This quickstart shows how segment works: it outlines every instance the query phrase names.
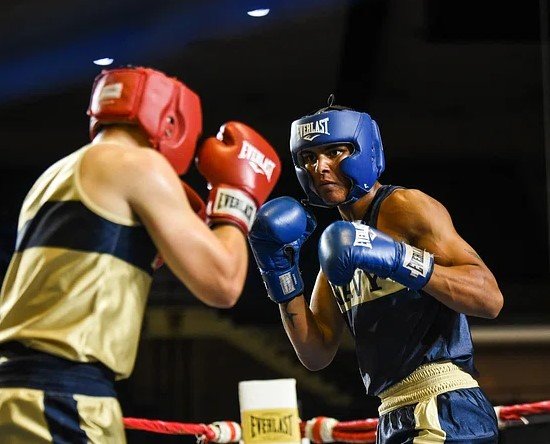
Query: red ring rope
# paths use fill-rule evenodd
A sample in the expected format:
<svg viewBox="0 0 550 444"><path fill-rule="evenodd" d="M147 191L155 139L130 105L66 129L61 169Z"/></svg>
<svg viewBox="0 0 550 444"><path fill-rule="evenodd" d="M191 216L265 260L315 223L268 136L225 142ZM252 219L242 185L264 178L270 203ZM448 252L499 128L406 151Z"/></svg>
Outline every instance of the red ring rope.
<svg viewBox="0 0 550 444"><path fill-rule="evenodd" d="M238 424L225 421L231 432L227 441L218 433L216 433L213 425L172 422L134 418L123 418L125 429L140 430L157 433L179 435L198 435L205 441L218 442L234 442L236 436L241 436L234 431ZM336 422L331 433L333 441L349 443L374 443L378 418L368 418L370 419ZM499 426L505 426L504 422L522 420L526 416L530 416L550 413L550 401L542 401L538 402L495 407L499 421ZM324 417L316 417L309 421L313 423L311 440L317 443L322 442L320 431L324 421L333 419ZM306 421L302 421L300 425L301 435L305 438Z"/></svg>

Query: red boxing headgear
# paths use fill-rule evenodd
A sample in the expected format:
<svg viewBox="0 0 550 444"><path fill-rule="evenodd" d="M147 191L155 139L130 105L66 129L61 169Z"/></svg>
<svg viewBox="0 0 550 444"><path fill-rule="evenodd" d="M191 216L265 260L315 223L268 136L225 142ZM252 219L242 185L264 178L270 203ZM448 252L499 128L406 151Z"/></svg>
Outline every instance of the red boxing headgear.
<svg viewBox="0 0 550 444"><path fill-rule="evenodd" d="M199 96L178 80L153 69L141 67L129 67L102 71L96 78L92 90L91 100L87 113L90 117L90 138L94 138L105 124L138 124L147 135L152 146L164 155L180 176L186 172L194 156L197 140L202 131L202 114Z"/></svg>

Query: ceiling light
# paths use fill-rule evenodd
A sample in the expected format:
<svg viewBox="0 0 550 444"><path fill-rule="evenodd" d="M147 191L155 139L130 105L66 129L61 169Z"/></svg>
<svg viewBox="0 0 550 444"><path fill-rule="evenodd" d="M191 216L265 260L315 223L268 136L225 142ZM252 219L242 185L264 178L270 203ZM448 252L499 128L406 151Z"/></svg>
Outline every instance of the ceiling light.
<svg viewBox="0 0 550 444"><path fill-rule="evenodd" d="M109 58L101 58L93 61L94 64L102 66L106 66L112 64L114 60L115 59Z"/></svg>
<svg viewBox="0 0 550 444"><path fill-rule="evenodd" d="M262 17L267 15L270 11L270 9L269 8L265 8L263 9L259 9L251 10L247 12L248 15L254 17Z"/></svg>

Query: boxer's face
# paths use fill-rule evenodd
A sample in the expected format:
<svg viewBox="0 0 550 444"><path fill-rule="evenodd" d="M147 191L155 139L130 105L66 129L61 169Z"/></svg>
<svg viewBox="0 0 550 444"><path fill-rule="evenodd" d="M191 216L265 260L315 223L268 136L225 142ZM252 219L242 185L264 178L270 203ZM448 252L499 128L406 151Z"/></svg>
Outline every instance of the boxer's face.
<svg viewBox="0 0 550 444"><path fill-rule="evenodd" d="M351 186L351 182L341 172L339 166L340 162L351 154L350 148L346 145L338 144L333 144L320 147L305 149L300 152L300 156L302 164L310 174L315 191L324 202L330 205L337 205L345 201Z"/></svg>

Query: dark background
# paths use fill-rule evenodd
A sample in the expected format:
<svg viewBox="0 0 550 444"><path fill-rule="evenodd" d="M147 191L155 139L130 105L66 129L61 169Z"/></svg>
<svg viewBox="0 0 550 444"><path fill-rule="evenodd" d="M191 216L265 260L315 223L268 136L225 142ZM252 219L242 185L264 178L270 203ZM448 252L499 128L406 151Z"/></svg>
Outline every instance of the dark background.
<svg viewBox="0 0 550 444"><path fill-rule="evenodd" d="M113 66L127 64L153 66L183 80L202 97L205 135L215 134L225 120L240 120L256 128L275 146L283 162L283 175L271 197L285 194L303 198L288 151L289 130L291 121L325 105L329 93L335 93L337 103L370 113L380 126L387 164L381 182L421 189L446 205L460 234L473 246L495 274L505 297L505 308L495 321L471 319L472 325L529 325L550 323L547 181L547 152L550 140L548 14L547 0L526 0L513 2L461 0L267 0L263 1L179 0L152 1L4 0L0 6L0 134L2 145L0 180L2 195L0 234L2 275L13 249L18 208L31 184L48 165L88 142L86 110L92 81L101 68L92 61L106 56L114 59ZM186 421L238 420L235 380L290 377L279 369L228 346L218 337L207 339L199 335L162 337L148 322L134 377L119 384L124 411L136 415ZM331 414L340 419L376 416L376 401L365 398L352 351L345 349L320 376L354 399L344 407L307 393L299 394L304 418ZM282 359L296 359L281 329L277 306L267 300L257 269L252 261L246 288L236 307L215 314L232 329L270 332ZM165 268L158 272L149 302L152 308L183 312L202 307ZM303 249L301 266L307 289L311 289L318 267L316 248L319 229ZM206 198L205 183L193 167L185 179ZM336 210L316 210L320 228L338 218ZM263 18L249 17L245 11L259 7L271 7L271 13ZM219 407L212 418L204 418L202 404Z"/></svg>

